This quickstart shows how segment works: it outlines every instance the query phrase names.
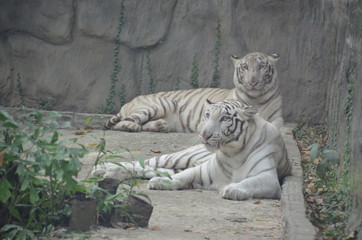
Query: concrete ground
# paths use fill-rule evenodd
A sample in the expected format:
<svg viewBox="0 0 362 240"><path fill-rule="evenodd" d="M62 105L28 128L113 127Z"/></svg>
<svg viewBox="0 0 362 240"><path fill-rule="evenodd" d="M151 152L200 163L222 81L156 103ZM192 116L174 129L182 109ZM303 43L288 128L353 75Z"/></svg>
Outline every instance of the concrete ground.
<svg viewBox="0 0 362 240"><path fill-rule="evenodd" d="M137 229L133 230L113 229L100 227L92 233L91 239L281 239L284 235L284 223L279 200L256 199L244 201L233 201L222 199L218 193L214 191L188 190L178 191L162 191L148 190L145 182L139 190L150 197L154 209L149 224L149 229ZM89 147L91 151L96 151L95 146L101 137L105 138L108 150L114 151L121 147L128 147L134 158L139 157L147 158L153 156L176 151L183 149L195 143L197 138L195 134L175 133L164 134L143 132L139 133L129 133L114 131L106 131L104 136L102 130L95 130L83 135L75 135L78 131L70 130L60 130L64 138L78 138L77 142ZM84 166L78 179L83 179L92 168L96 153L91 154L82 160ZM133 158L126 152L123 156L128 159Z"/></svg>
<svg viewBox="0 0 362 240"><path fill-rule="evenodd" d="M150 197L154 208L149 224L149 229L143 229L125 230L116 228L112 229L100 227L92 233L91 239L304 239L314 239L315 233L314 229L305 216L304 201L301 188L301 169L298 161L299 153L291 134L292 126L286 126L281 130L288 149L289 156L294 165L293 175L287 178L283 186L283 200L256 199L244 201L232 201L223 199L214 191L194 190L172 191L162 191L148 190L144 183L139 190ZM103 137L106 142L106 149L116 151L122 147L127 147L131 153L122 154L126 159L147 158L157 155L181 150L195 144L197 140L197 134L175 133L151 133L147 132L131 133L112 131L93 130L80 136L78 130L60 130L64 138L78 138L77 142L89 148L92 153L82 160L84 166L78 178L83 179L92 168L96 153L96 145Z"/></svg>
<svg viewBox="0 0 362 240"><path fill-rule="evenodd" d="M244 201L232 201L223 199L214 191L195 190L167 191L148 190L145 183L138 189L149 196L154 207L148 229L140 229L126 230L119 228L111 228L99 227L91 232L90 239L202 239L315 239L316 231L305 215L304 199L302 193L302 171L300 165L300 155L292 134L293 125L286 125L281 131L287 147L289 157L293 163L293 175L285 179L281 200L256 199ZM85 121L88 117L94 117L91 125L98 128L101 122L108 116L62 112L62 117L57 120L61 123L68 121L76 128L59 130L63 139L77 138L77 142L87 147L91 153L82 159L83 167L78 179L84 179L92 168L97 150L96 146L103 137L106 142L106 149L114 151L126 146L132 154L127 153L123 156L128 159L141 157L148 158L153 156L182 150L196 143L197 139L197 134L175 133L151 133L147 132L133 133L96 130L84 131ZM23 111L9 109L3 109L16 117Z"/></svg>

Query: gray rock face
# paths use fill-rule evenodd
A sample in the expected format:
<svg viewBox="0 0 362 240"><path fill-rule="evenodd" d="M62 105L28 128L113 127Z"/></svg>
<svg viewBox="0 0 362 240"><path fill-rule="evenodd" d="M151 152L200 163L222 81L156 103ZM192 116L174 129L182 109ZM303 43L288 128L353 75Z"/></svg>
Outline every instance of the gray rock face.
<svg viewBox="0 0 362 240"><path fill-rule="evenodd" d="M216 26L219 18L221 33L221 52L219 58L220 86L224 88L232 88L233 69L229 58L230 54L243 55L253 51L281 54L281 58L278 65L282 93L284 100L284 114L287 121L296 121L300 119L316 122L325 121L330 104L325 99L333 99L333 95L328 94L335 88L334 81L343 72L342 63L345 56L345 44L348 40L347 28L348 24L347 5L336 1L283 1L275 0L266 2L253 0L235 1L204 0L198 1L135 1L125 0L124 5L124 23L120 38L120 51L119 56L121 68L115 88L116 95L113 101L119 106L118 94L123 83L126 87L126 100L132 99L137 93L148 94L150 87L150 78L156 82L156 91L174 90L176 81L179 80L181 89L191 88L190 82L193 59L196 59L199 71L199 86L204 87L210 86L214 69L213 62L216 56L215 43L217 39ZM114 49L113 40L117 32L121 2L114 0L105 1L99 0L50 1L38 0L21 1L3 0L0 4L1 11L0 40L0 104L13 106L19 104L19 96L16 85L17 74L19 73L24 91L26 105L30 107L38 107L41 102L51 101L55 109L73 111L96 112L100 106L104 105L110 88Z"/></svg>
<svg viewBox="0 0 362 240"><path fill-rule="evenodd" d="M8 31L25 33L53 44L66 44L72 40L72 33L74 22L74 16L75 14L73 6L73 0L56 0L52 1L36 0L27 1L17 0L12 1L1 1L0 5L1 7L1 13L0 17L1 23L0 28L0 32Z"/></svg>

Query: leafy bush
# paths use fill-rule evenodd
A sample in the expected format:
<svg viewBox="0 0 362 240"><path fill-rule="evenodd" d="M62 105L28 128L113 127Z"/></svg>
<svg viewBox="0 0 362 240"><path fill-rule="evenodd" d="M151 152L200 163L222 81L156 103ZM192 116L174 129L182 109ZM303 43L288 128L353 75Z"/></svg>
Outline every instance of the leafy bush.
<svg viewBox="0 0 362 240"><path fill-rule="evenodd" d="M82 145L78 148L67 147L65 141L59 141L59 133L53 129L59 126L53 121L44 121L40 113L34 112L21 119L18 123L4 111L0 111L0 214L2 218L0 219L1 237L21 239L32 238L36 234L44 233L53 229L54 225L64 224L70 215L70 207L66 200L78 191L85 192L85 186L74 180L82 166L79 159L88 152ZM50 113L54 117L59 117L58 113Z"/></svg>
<svg viewBox="0 0 362 240"><path fill-rule="evenodd" d="M127 170L127 179L117 182L119 191L111 193L97 185L103 178L88 178L89 174L83 182L79 182L75 179L82 167L80 160L89 151L82 145L77 143L76 138L69 140L60 140L60 134L56 129L60 127L54 120L45 120L39 112L33 112L16 121L6 112L0 110L0 234L0 239L26 239L51 233L55 226L64 226L68 224L71 213L71 200L80 196L97 200L97 216L111 212L114 208L124 213L131 218L131 213L127 212L127 203L131 195L139 195L149 200L147 196L134 190L143 182L138 177L147 171L139 171ZM109 161L123 157L107 150L105 140L102 138L97 146L98 154L94 165L100 164L104 161ZM143 160L135 158L131 153L131 161L137 160L144 169ZM51 111L49 118L60 118L59 114ZM122 167L121 163L113 162Z"/></svg>
<svg viewBox="0 0 362 240"><path fill-rule="evenodd" d="M347 237L346 226L350 213L351 205L351 188L348 180L349 176L348 172L343 171L340 161L341 156L332 146L328 146L327 141L328 139L326 127L322 125L316 126L310 126L306 124L295 129L294 134L301 152L304 181L304 195L306 202L307 210L307 214L313 224L317 227L320 238L327 239L344 239Z"/></svg>

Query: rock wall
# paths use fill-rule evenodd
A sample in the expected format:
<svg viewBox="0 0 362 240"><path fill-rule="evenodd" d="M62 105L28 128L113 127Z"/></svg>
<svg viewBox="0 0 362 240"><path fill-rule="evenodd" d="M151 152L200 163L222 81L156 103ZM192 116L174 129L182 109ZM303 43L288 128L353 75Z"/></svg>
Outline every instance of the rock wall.
<svg viewBox="0 0 362 240"><path fill-rule="evenodd" d="M237 0L224 1L218 0L180 1L174 0L125 0L124 23L120 37L121 42L119 56L121 68L115 89L117 96L122 84L126 86L126 99L130 100L140 91L144 94L149 93L150 77L156 81L156 91L173 90L178 78L182 89L191 88L190 82L193 57L197 60L199 71L199 86L204 87L210 86L214 67L216 32L217 23L220 18L221 43L220 66L221 88L233 88L232 79L233 69L229 58L230 54L243 55L253 51L259 51L267 53L279 53L281 57L278 66L284 101L284 114L287 121L308 120L314 122L325 121L328 107L326 101L330 86L343 58L343 49L346 38L346 4L335 1L273 1ZM56 0L52 1L38 0L1 0L0 5L0 105L13 106L19 104L19 96L16 81L19 73L24 92L26 106L37 107L43 102L52 102L55 109L60 110L89 112L96 112L100 106L104 105L110 88L114 47L113 40L116 34L119 21L120 0ZM113 100L119 105L118 96Z"/></svg>

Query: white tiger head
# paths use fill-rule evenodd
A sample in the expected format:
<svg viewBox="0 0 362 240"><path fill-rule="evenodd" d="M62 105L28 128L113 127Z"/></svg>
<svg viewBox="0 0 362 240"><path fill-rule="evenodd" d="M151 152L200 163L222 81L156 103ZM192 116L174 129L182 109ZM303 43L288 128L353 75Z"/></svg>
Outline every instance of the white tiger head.
<svg viewBox="0 0 362 240"><path fill-rule="evenodd" d="M207 106L201 124L202 127L199 136L203 144L207 147L209 151L214 151L221 148L239 141L246 136L246 129L248 128L249 122L254 117L257 112L256 108L242 103L236 100L226 100L216 103L206 102Z"/></svg>
<svg viewBox="0 0 362 240"><path fill-rule="evenodd" d="M246 54L243 58L231 55L234 65L234 78L233 78L235 87L240 90L248 96L254 98L262 95L272 88L277 85L277 74L274 63L279 59L279 54L273 54L270 56L257 52Z"/></svg>

